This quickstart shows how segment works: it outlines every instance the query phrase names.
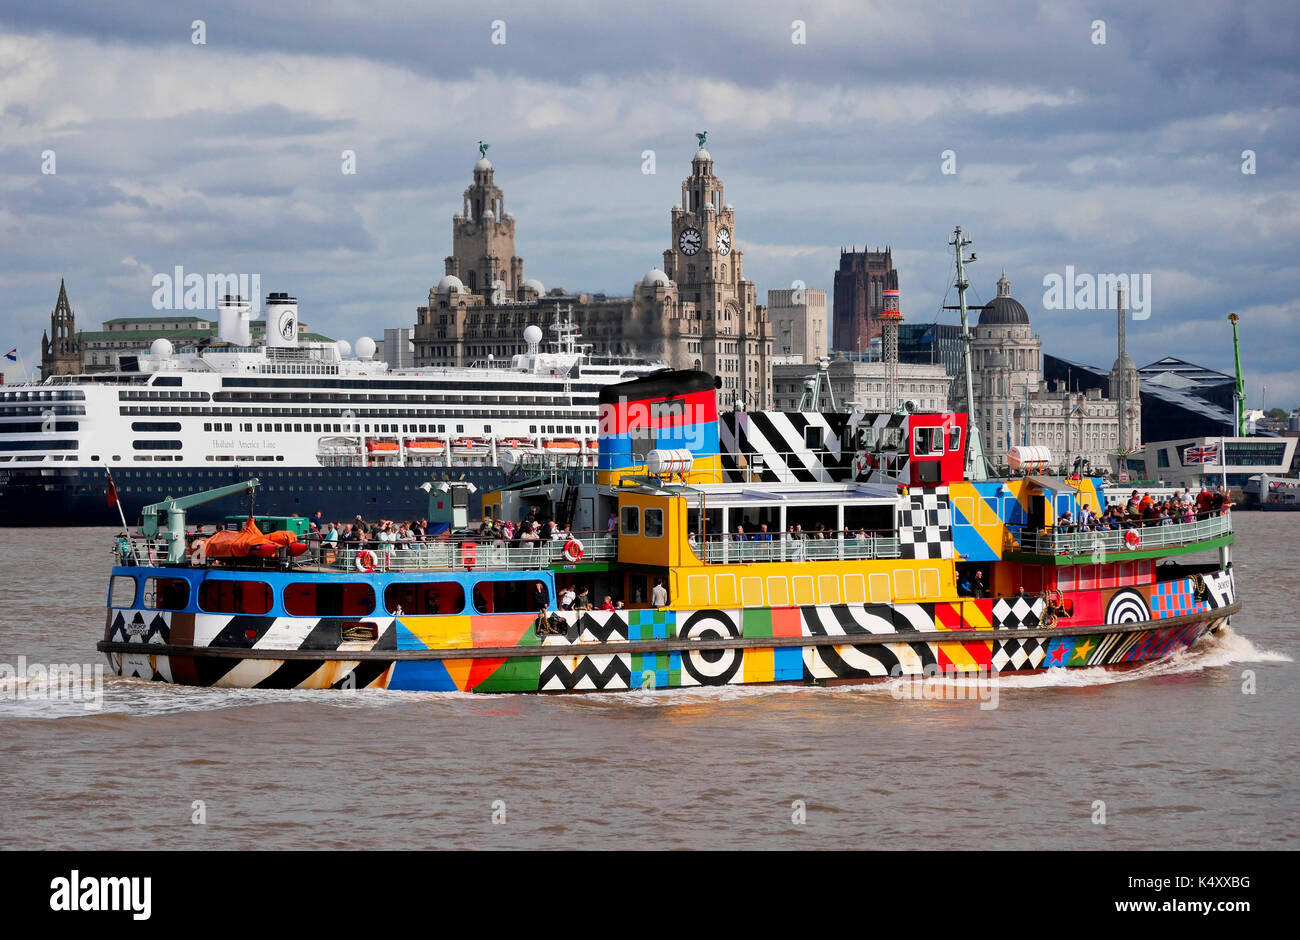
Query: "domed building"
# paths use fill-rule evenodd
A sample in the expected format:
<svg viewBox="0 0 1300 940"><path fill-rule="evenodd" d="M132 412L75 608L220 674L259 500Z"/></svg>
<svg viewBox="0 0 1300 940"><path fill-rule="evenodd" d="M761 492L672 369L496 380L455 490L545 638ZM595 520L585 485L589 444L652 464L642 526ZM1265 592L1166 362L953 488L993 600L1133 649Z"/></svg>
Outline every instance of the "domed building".
<svg viewBox="0 0 1300 940"><path fill-rule="evenodd" d="M1004 271L997 283L996 296L981 308L972 330L971 355L973 376L974 408L965 406L965 381L957 380L955 409L969 411L972 423L979 428L985 457L994 469L1007 465L1007 453L1012 446L1027 444L1049 447L1056 469L1109 471L1109 454L1119 447L1118 402L1102 396L1100 388L1074 392L1058 381L1050 385L1043 380L1042 338L1033 332L1027 309L1011 295L1011 284ZM1140 429L1131 427L1129 441L1137 441Z"/></svg>

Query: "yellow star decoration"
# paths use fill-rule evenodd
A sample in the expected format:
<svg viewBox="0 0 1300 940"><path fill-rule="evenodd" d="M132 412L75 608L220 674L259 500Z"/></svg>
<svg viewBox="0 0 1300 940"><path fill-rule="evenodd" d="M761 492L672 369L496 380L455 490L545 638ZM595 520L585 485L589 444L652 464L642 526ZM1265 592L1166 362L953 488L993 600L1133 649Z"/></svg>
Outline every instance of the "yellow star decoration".
<svg viewBox="0 0 1300 940"><path fill-rule="evenodd" d="M1092 644L1091 640L1086 640L1083 644L1076 646L1072 657L1080 657L1085 663L1089 652L1096 644Z"/></svg>

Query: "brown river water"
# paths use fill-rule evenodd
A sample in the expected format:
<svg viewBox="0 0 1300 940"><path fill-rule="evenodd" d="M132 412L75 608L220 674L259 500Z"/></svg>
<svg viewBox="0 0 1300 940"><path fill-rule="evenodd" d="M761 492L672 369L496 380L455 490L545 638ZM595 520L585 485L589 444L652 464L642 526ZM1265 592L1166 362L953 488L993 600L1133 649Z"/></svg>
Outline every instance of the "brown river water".
<svg viewBox="0 0 1300 940"><path fill-rule="evenodd" d="M91 701L43 696L31 664L102 664L93 646L103 633L111 529L0 530L0 581L6 592L0 624L0 843L8 849L509 848L747 848L1214 849L1297 848L1300 796L1296 775L1300 705L1300 576L1296 569L1300 514L1238 513L1237 594L1246 607L1226 633L1172 659L1121 674L1092 670L995 680L995 700L902 698L897 686L649 691L564 696L208 690L105 677L98 701L93 679L78 687Z"/></svg>

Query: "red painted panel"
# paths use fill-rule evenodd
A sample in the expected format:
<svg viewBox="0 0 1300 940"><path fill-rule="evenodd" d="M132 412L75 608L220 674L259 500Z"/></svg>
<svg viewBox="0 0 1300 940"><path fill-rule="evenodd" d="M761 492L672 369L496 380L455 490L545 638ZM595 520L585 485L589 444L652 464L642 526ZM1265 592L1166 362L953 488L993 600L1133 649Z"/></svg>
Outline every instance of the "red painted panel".
<svg viewBox="0 0 1300 940"><path fill-rule="evenodd" d="M1078 625L1099 624L1104 622L1104 595L1111 592L1091 591L1080 591L1064 592L1064 597L1073 602L1073 616L1069 618L1062 618L1057 623L1061 625Z"/></svg>
<svg viewBox="0 0 1300 940"><path fill-rule="evenodd" d="M802 622L800 611L797 607L772 608L771 616L773 637L798 637L803 635Z"/></svg>

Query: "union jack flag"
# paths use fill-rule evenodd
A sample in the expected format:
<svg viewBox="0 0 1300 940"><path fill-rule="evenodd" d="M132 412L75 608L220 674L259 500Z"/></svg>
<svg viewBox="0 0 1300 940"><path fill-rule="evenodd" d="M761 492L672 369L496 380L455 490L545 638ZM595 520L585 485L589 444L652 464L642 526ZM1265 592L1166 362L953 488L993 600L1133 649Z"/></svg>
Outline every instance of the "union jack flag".
<svg viewBox="0 0 1300 940"><path fill-rule="evenodd" d="M1217 463L1217 446L1204 446L1200 447L1188 447L1184 453L1183 463L1186 464L1198 463L1202 464L1211 463Z"/></svg>

